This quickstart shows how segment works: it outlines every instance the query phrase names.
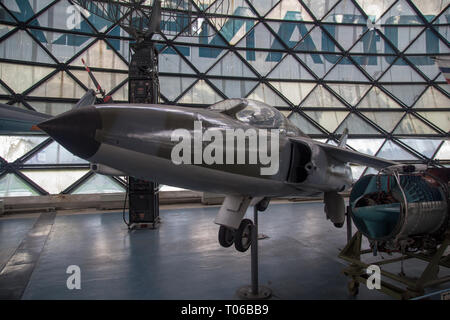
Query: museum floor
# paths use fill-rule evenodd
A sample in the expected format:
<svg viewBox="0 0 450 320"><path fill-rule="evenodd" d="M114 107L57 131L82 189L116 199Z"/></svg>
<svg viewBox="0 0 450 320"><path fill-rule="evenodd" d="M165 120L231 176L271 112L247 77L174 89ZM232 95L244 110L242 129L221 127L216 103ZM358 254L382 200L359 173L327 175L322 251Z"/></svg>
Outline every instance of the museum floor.
<svg viewBox="0 0 450 320"><path fill-rule="evenodd" d="M52 214L12 216L0 219L0 271L0 298L45 299L236 299L236 289L250 282L250 251L241 254L233 248L221 248L217 240L218 226L212 222L219 207L201 207L198 208L161 210L162 224L158 230L138 230L129 232L123 221L121 212L70 214ZM260 283L272 287L275 299L355 299L347 294L347 280L341 273L344 263L337 258L338 250L344 246L346 241L346 229L335 229L324 217L323 204L318 202L272 204L266 212L260 214L260 232L270 237L260 241ZM69 275L65 271L69 265L78 265L81 270L81 290L68 290L66 284ZM358 299L389 299L384 294L361 287ZM419 266L411 265L412 270Z"/></svg>

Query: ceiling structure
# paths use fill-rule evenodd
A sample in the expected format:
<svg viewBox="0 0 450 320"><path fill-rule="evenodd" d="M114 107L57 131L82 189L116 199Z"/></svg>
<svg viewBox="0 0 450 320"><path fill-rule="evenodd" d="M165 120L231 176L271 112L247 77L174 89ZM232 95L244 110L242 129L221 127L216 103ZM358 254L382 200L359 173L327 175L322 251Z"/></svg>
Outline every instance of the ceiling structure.
<svg viewBox="0 0 450 320"><path fill-rule="evenodd" d="M280 109L303 131L316 139L334 144L346 127L350 132L347 146L362 152L394 160L417 162L440 161L441 166L450 163L450 88L431 57L449 55L450 0L219 0L227 5L226 14L209 18L200 14L214 10L214 2L185 0L183 6L198 11L200 18L190 27L202 29L210 37L180 35L170 22L162 23L163 34L156 37L159 56L161 103L203 107L226 98L246 97L266 102ZM131 37L121 27L81 9L68 0L5 0L0 3L0 102L55 115L69 110L92 84L80 60L84 58L101 84L117 102L126 102L128 94L127 79ZM74 156L46 136L0 136L0 196L31 195L67 193L123 192L122 179L102 176L90 172L88 163ZM354 178L371 171L363 167L354 166Z"/></svg>

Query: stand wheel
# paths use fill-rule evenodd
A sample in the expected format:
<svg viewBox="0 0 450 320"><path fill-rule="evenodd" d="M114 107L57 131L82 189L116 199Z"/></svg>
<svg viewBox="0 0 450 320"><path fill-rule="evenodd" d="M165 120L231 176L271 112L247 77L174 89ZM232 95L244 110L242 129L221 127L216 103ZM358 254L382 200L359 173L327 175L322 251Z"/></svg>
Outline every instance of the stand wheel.
<svg viewBox="0 0 450 320"><path fill-rule="evenodd" d="M359 282L355 281L356 280L352 280L348 282L348 290L350 295L353 296L357 296L359 292Z"/></svg>
<svg viewBox="0 0 450 320"><path fill-rule="evenodd" d="M236 250L243 252L247 251L251 244L251 234L253 223L251 220L247 219L243 219L238 229L235 233L234 241Z"/></svg>
<svg viewBox="0 0 450 320"><path fill-rule="evenodd" d="M219 244L223 247L227 248L233 245L234 242L235 232L233 229L223 226L220 226L219 232L218 235Z"/></svg>

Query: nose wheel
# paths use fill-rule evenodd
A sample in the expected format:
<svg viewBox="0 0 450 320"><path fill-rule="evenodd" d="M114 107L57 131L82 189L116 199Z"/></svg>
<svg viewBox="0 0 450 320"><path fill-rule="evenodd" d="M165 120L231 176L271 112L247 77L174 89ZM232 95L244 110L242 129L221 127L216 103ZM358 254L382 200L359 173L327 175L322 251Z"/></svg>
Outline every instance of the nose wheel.
<svg viewBox="0 0 450 320"><path fill-rule="evenodd" d="M238 229L236 230L224 226L220 226L218 238L219 240L219 244L223 247L230 247L234 243L236 250L242 252L246 252L250 247L252 243L251 230L252 230L253 222L248 219L243 219Z"/></svg>

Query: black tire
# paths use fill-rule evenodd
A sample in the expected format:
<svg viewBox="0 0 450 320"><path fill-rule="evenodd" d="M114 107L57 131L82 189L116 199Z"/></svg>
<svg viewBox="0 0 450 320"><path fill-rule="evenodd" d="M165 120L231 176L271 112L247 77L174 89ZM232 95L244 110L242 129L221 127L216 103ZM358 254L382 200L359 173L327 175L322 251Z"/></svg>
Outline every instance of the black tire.
<svg viewBox="0 0 450 320"><path fill-rule="evenodd" d="M236 250L242 252L246 252L249 248L251 245L251 234L253 223L251 220L247 219L243 219L238 229L235 233L235 237L234 242Z"/></svg>
<svg viewBox="0 0 450 320"><path fill-rule="evenodd" d="M235 230L229 228L224 226L220 226L218 236L219 244L223 247L227 248L233 245L234 242Z"/></svg>

